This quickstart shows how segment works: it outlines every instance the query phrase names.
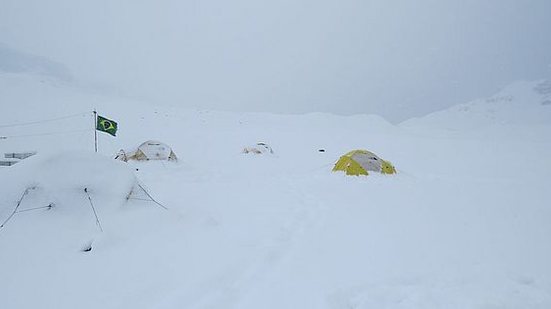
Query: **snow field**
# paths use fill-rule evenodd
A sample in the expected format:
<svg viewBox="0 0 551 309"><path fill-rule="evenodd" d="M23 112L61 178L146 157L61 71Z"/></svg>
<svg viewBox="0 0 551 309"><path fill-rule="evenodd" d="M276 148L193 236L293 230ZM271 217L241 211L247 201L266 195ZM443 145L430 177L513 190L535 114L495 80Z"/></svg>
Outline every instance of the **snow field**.
<svg viewBox="0 0 551 309"><path fill-rule="evenodd" d="M1 76L12 84L1 100L22 102L0 116L0 124L80 113L94 107L120 124L118 138L100 134L100 155L91 154L93 132L0 140L0 151L38 150L39 154L0 172L0 220L9 214L26 186L36 185L22 203L23 208L55 202L53 209L18 213L0 232L0 308L227 308L547 308L551 306L551 248L549 244L551 209L549 186L551 147L549 140L551 128L548 122L530 123L530 118L505 121L515 113L499 112L502 121L482 124L452 110L395 126L376 116L344 117L317 113L297 116L184 110L174 107L155 107L143 103L80 92L66 86L37 81L26 76ZM395 164L399 174L392 176L349 177L329 171L340 155L353 148L367 148ZM181 161L175 164L166 162L122 163L108 158L120 148L131 148L148 139L157 139L171 145ZM169 210L165 210L148 201L124 198L137 180ZM259 141L267 142L274 150L274 155L241 155L242 147ZM56 129L57 122L39 127L2 129L1 134L23 134ZM105 232L99 232L82 187L88 187ZM80 128L86 116L62 120L68 128ZM516 100L533 99L528 86L514 92ZM92 252L80 251L93 239ZM537 105L542 118L548 107Z"/></svg>

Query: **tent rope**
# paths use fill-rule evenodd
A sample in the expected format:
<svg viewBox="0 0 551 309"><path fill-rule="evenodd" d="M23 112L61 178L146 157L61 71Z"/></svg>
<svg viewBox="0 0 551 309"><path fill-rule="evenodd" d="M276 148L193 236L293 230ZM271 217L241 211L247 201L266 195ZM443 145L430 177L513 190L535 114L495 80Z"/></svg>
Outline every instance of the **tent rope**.
<svg viewBox="0 0 551 309"><path fill-rule="evenodd" d="M151 200L153 202L159 206L166 210L168 210L168 208L163 205L152 197L142 185L138 182L138 185Z"/></svg>
<svg viewBox="0 0 551 309"><path fill-rule="evenodd" d="M36 210L43 209L47 208L48 210L52 208L54 206L53 203L48 204L50 205L38 207L27 209L20 210L15 213L20 213L30 211Z"/></svg>
<svg viewBox="0 0 551 309"><path fill-rule="evenodd" d="M40 120L28 122L13 123L11 124L0 125L0 128L16 127L20 126L24 126L38 124L56 121L72 118L89 114L91 112L85 112L83 113L74 114L53 118Z"/></svg>
<svg viewBox="0 0 551 309"><path fill-rule="evenodd" d="M26 197L30 190L33 190L37 188L35 187L27 187L23 193L18 201L16 206L8 218L0 225L0 229L4 227L11 219L16 213L22 202L25 197Z"/></svg>
<svg viewBox="0 0 551 309"><path fill-rule="evenodd" d="M128 200L136 200L143 201L147 201L151 202L152 201L151 199L137 198L129 197Z"/></svg>
<svg viewBox="0 0 551 309"><path fill-rule="evenodd" d="M96 220L96 224L99 228L102 233L103 231L103 227L102 229L101 223L98 217L96 210L94 206L91 198L88 192L88 188L84 188L84 192L85 192L87 196L91 207Z"/></svg>
<svg viewBox="0 0 551 309"><path fill-rule="evenodd" d="M17 138L25 137L44 136L55 135L66 134L79 133L92 131L95 129L84 129L80 130L62 131L51 132L32 134L17 135L9 136L0 136L0 139Z"/></svg>

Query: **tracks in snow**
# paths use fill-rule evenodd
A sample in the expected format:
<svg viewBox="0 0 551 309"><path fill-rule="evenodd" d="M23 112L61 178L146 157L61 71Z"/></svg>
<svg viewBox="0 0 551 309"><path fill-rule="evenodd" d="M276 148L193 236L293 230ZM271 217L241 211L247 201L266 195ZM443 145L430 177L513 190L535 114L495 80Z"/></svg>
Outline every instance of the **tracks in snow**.
<svg viewBox="0 0 551 309"><path fill-rule="evenodd" d="M321 203L315 199L312 195L299 191L293 188L286 190L297 198L294 198L297 202L289 217L290 219L283 224L277 234L265 241L260 248L258 258L254 259L244 270L224 280L224 284L213 283L214 287L210 289L189 307L196 308L227 308L238 307L243 300L244 296L251 295L260 284L268 279L286 259L292 251L300 247L301 242L305 241L306 235L309 231L313 230L322 225L324 220L326 211Z"/></svg>

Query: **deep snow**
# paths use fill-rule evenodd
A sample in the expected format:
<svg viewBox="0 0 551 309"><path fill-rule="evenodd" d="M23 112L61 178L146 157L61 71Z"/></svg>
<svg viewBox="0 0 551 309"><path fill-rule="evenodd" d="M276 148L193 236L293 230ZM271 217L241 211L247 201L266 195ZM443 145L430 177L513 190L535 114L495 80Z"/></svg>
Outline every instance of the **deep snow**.
<svg viewBox="0 0 551 309"><path fill-rule="evenodd" d="M9 215L26 186L34 186L20 207L31 208L54 202L53 209L17 213L0 232L0 308L547 308L551 307L551 202L550 182L551 166L551 106L544 104L550 94L540 92L542 82L516 84L493 97L394 125L377 116L365 115L346 117L318 113L294 116L185 110L85 92L54 79L22 74L1 74L0 79L0 126L75 114L67 119L32 125L0 128L0 153L33 150L40 153L9 168L0 168L0 221ZM330 170L340 155L353 148L367 148L395 164L399 173L394 176L347 177ZM151 138L171 145L181 162L121 163L108 158L121 148L130 149ZM120 123L117 139L100 133L100 155L93 154L92 109ZM137 180L166 207L167 211L150 202L125 197ZM245 156L240 150L259 141L270 143L274 155ZM98 230L83 187L88 188L105 232ZM93 241L91 252L80 251ZM25 136L47 132L53 135Z"/></svg>

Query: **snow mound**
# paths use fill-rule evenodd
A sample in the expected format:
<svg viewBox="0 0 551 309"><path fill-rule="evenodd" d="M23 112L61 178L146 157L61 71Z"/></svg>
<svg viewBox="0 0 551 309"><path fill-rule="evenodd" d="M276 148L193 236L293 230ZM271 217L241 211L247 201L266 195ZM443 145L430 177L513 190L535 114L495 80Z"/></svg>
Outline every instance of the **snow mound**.
<svg viewBox="0 0 551 309"><path fill-rule="evenodd" d="M22 161L12 167L4 169L0 175L0 181L5 185L0 188L0 215L12 210L14 202L25 190L31 187L33 191L41 191L36 194L41 195L51 201L43 201L47 204L54 201L61 206L70 207L76 195L85 196L84 188L98 201L98 205L111 207L122 203L136 182L136 178L131 168L120 162L92 153L67 152L50 155L37 155Z"/></svg>
<svg viewBox="0 0 551 309"><path fill-rule="evenodd" d="M460 104L444 110L432 113L423 117L410 119L401 124L402 127L425 126L449 128L447 129L476 128L491 125L534 125L551 124L551 81L538 81L534 82L517 82L510 85L498 93L486 99L478 99L465 104Z"/></svg>
<svg viewBox="0 0 551 309"><path fill-rule="evenodd" d="M41 254L24 254L18 258L33 266L41 258L51 258L50 254L58 255L71 254L81 251L90 251L95 244L103 239L104 232L124 234L125 229L136 229L130 214L122 207L128 204L127 197L136 184L136 178L131 169L123 163L92 153L61 153L54 155L38 155L24 160L13 167L2 169L0 176L0 219L0 237L4 240L3 249L7 252L17 251L19 246L35 251Z"/></svg>

